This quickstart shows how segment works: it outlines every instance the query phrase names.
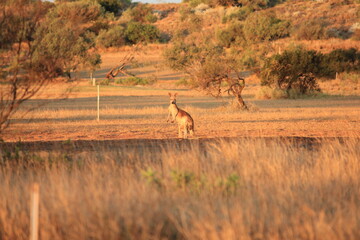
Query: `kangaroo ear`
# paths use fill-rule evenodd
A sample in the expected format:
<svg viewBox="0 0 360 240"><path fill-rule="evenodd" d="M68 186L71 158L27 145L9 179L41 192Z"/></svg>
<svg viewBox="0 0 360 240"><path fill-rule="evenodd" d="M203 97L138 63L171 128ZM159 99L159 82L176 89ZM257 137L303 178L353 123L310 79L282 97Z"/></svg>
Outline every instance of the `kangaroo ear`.
<svg viewBox="0 0 360 240"><path fill-rule="evenodd" d="M168 93L168 94L171 98L172 94L169 92Z"/></svg>
<svg viewBox="0 0 360 240"><path fill-rule="evenodd" d="M175 93L174 96L175 98L177 95L177 93Z"/></svg>

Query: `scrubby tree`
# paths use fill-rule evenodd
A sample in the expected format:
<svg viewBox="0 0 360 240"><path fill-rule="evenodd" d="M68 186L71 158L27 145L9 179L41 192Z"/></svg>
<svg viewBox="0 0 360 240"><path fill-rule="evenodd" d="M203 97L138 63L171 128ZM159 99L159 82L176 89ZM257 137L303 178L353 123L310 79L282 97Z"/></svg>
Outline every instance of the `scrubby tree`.
<svg viewBox="0 0 360 240"><path fill-rule="evenodd" d="M237 45L241 44L246 41L244 38L243 29L243 25L239 22L234 22L230 24L226 29L218 30L216 37L220 45L225 47L229 47L234 43L239 44Z"/></svg>
<svg viewBox="0 0 360 240"><path fill-rule="evenodd" d="M131 4L131 0L97 0L97 1L102 7L105 11L113 13L116 15L119 15L128 8Z"/></svg>
<svg viewBox="0 0 360 240"><path fill-rule="evenodd" d="M80 65L89 66L93 67L100 63L99 55L93 51L89 51L94 45L92 35L87 33L80 27L61 15L58 10L64 6L61 4L72 4L70 3L60 3L55 5L51 3L33 0L8 0L0 2L0 24L1 26L0 37L0 133L9 124L9 120L23 102L34 96L37 92L49 83L55 77L59 76Z"/></svg>
<svg viewBox="0 0 360 240"><path fill-rule="evenodd" d="M321 67L322 63L323 55L314 51L301 48L297 48L292 50L287 50L283 53L274 55L266 60L261 72L262 80L262 85L266 85L289 92L292 89L299 90L302 95L309 91L320 91L316 79L317 76L327 75L326 74Z"/></svg>
<svg viewBox="0 0 360 240"><path fill-rule="evenodd" d="M202 90L215 97L218 97L226 93L235 97L235 101L238 107L242 109L247 109L247 106L243 100L241 94L245 86L245 80L239 76L234 60L227 57L226 53L222 47L217 45L207 44L203 45L187 44L183 42L178 42L164 52L164 56L168 64L172 69L182 71L188 74L190 81L190 87Z"/></svg>
<svg viewBox="0 0 360 240"><path fill-rule="evenodd" d="M0 25L1 29L0 34L0 122L0 134L8 126L10 117L13 115L22 103L33 96L48 82L51 77L51 72L48 70L46 65L39 71L33 68L33 58L32 54L33 48L32 42L37 28L44 17L47 11L53 5L39 1L15 0L9 0L0 2Z"/></svg>
<svg viewBox="0 0 360 240"><path fill-rule="evenodd" d="M291 90L299 91L300 94L305 94L308 92L320 90L316 79L321 77L326 78L334 78L336 72L360 72L360 52L353 48L348 50L340 49L335 50L327 54L323 54L312 50L307 50L297 46L296 48L288 50L281 54L277 54L267 59L266 60L261 72L262 81L262 85L273 87L289 92Z"/></svg>
<svg viewBox="0 0 360 240"><path fill-rule="evenodd" d="M110 28L111 29L105 30L106 29L101 30L97 38L97 45L107 48L112 47L119 47L123 45L125 45L126 41L125 34L125 30L124 26L116 25Z"/></svg>
<svg viewBox="0 0 360 240"><path fill-rule="evenodd" d="M154 26L150 24L146 24L139 22L129 22L127 26L125 31L125 35L128 42L131 43L145 42L146 43L155 42L159 40L160 40L160 31Z"/></svg>
<svg viewBox="0 0 360 240"><path fill-rule="evenodd" d="M330 75L335 76L336 72L340 73L343 72L360 72L360 50L358 50L354 48L349 48L351 49L336 49L329 53L324 55L323 68L327 68Z"/></svg>
<svg viewBox="0 0 360 240"><path fill-rule="evenodd" d="M245 21L243 30L246 38L249 41L267 41L274 40L289 36L289 29L290 23L287 21L279 19L272 13L264 12L255 12L249 15Z"/></svg>
<svg viewBox="0 0 360 240"><path fill-rule="evenodd" d="M53 70L54 77L65 75L70 78L71 71L75 71L79 66L88 65L94 59L98 59L99 57L95 51L88 51L95 47L95 36L93 32L88 31L84 24L74 24L73 19L75 18L79 23L83 23L94 20L99 16L100 8L96 7L86 9L90 12L83 10L81 16L70 18L69 15L72 15L73 10L79 8L79 6L87 6L87 2L82 2L78 6L68 2L67 3L59 4L48 13L46 17L39 26L34 36L33 47L34 45L33 56L33 68L41 68L45 61Z"/></svg>
<svg viewBox="0 0 360 240"><path fill-rule="evenodd" d="M128 15L131 20L133 21L145 23L152 23L156 22L157 18L153 13L153 9L147 4L137 3L139 4L134 4L133 7L128 8L124 13L124 15Z"/></svg>

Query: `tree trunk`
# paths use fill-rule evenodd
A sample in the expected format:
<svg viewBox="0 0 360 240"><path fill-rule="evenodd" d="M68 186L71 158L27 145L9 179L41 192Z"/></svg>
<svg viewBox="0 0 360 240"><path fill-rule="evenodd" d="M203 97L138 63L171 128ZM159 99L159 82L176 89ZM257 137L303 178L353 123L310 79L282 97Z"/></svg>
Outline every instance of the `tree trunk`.
<svg viewBox="0 0 360 240"><path fill-rule="evenodd" d="M239 108L243 110L249 110L241 95L242 94L238 94L234 97L236 97L236 101L238 105Z"/></svg>

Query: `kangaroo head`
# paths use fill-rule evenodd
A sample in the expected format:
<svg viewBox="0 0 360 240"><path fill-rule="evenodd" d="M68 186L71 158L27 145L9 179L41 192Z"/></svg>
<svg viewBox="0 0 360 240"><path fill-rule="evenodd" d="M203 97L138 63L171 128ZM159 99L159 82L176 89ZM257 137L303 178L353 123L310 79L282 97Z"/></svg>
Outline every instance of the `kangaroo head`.
<svg viewBox="0 0 360 240"><path fill-rule="evenodd" d="M177 93L171 94L169 91L168 95L169 93L170 100L170 104L176 104L176 99Z"/></svg>

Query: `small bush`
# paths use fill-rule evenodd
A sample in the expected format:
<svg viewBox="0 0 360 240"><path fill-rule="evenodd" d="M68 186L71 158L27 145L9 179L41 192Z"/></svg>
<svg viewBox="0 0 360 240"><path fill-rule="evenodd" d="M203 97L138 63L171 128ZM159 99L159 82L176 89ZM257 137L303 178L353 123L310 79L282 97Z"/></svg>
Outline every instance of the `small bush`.
<svg viewBox="0 0 360 240"><path fill-rule="evenodd" d="M146 22L153 23L155 23L158 19L154 14L150 13L151 14L147 14L145 17Z"/></svg>
<svg viewBox="0 0 360 240"><path fill-rule="evenodd" d="M181 7L179 10L180 16L180 20L182 23L182 28L177 30L179 31L177 32L185 32L185 31L189 33L193 32L197 32L201 31L203 24L203 19L201 15L195 13L191 8L185 7Z"/></svg>
<svg viewBox="0 0 360 240"><path fill-rule="evenodd" d="M183 77L174 83L176 84L174 85L179 86L189 86L189 80L188 82L187 78Z"/></svg>
<svg viewBox="0 0 360 240"><path fill-rule="evenodd" d="M263 41L274 40L282 38L289 36L289 32L290 22L286 21L276 18L275 14L259 12L254 12L247 18L244 24L244 33L247 40L252 41Z"/></svg>
<svg viewBox="0 0 360 240"><path fill-rule="evenodd" d="M326 39L328 38L328 34L326 30L326 27L327 23L321 20L317 19L312 21L306 22L306 21L296 27L296 29L293 34L297 40L313 40Z"/></svg>
<svg viewBox="0 0 360 240"><path fill-rule="evenodd" d="M87 28L87 30L96 34L97 35L99 34L101 30L108 30L110 27L108 23L106 22L100 21L96 21L94 24Z"/></svg>
<svg viewBox="0 0 360 240"><path fill-rule="evenodd" d="M106 12L114 13L116 15L120 14L123 11L129 7L131 3L131 0L97 0L97 1L102 7Z"/></svg>
<svg viewBox="0 0 360 240"><path fill-rule="evenodd" d="M159 30L154 26L149 24L145 24L138 22L130 22L127 26L125 33L126 38L128 43L135 43L142 42L142 41L147 43L159 41L160 39L161 34Z"/></svg>
<svg viewBox="0 0 360 240"><path fill-rule="evenodd" d="M103 85L107 86L110 85L111 81L112 80L105 78L107 79L103 79L98 82L99 85Z"/></svg>
<svg viewBox="0 0 360 240"><path fill-rule="evenodd" d="M349 48L351 49L337 49L325 55L323 61L323 68L328 72L331 77L334 77L336 72L340 73L341 72L359 72L360 70L360 51L354 48Z"/></svg>
<svg viewBox="0 0 360 240"><path fill-rule="evenodd" d="M120 26L121 25L117 25L107 30L101 30L97 38L97 45L107 48L112 47L119 47L125 44L125 31L124 27Z"/></svg>
<svg viewBox="0 0 360 240"><path fill-rule="evenodd" d="M217 39L220 45L224 47L230 47L230 45L234 42L238 41L239 42L243 41L243 28L242 24L238 22L233 22L228 28L223 30L219 30L216 34Z"/></svg>
<svg viewBox="0 0 360 240"><path fill-rule="evenodd" d="M355 84L359 84L360 82L360 73L352 73L354 72L350 73L345 72L340 74L339 73L338 77L341 81L346 82L354 83Z"/></svg>
<svg viewBox="0 0 360 240"><path fill-rule="evenodd" d="M260 88L256 95L256 98L261 99L284 99L288 98L288 93L284 90L278 89L274 89L268 86L264 86Z"/></svg>
<svg viewBox="0 0 360 240"><path fill-rule="evenodd" d="M205 3L204 2L203 0L190 0L189 2L189 6L193 8L194 8L201 4L201 3Z"/></svg>
<svg viewBox="0 0 360 240"><path fill-rule="evenodd" d="M356 41L360 41L360 29L356 29L352 34L352 39Z"/></svg>
<svg viewBox="0 0 360 240"><path fill-rule="evenodd" d="M131 21L146 23L153 23L157 21L157 17L153 14L153 9L147 4L137 3L134 7L127 9L124 13L124 15L129 17Z"/></svg>
<svg viewBox="0 0 360 240"><path fill-rule="evenodd" d="M145 79L133 76L131 77L121 79L117 79L116 78L115 83L118 84L126 86L130 86L143 85L148 85L149 83L149 81Z"/></svg>
<svg viewBox="0 0 360 240"><path fill-rule="evenodd" d="M244 20L254 11L252 8L246 7L240 7L242 8L235 7L237 8L232 8L232 10L231 11L229 7L229 13L228 13L223 17L222 22L224 23L229 22L235 20L243 21Z"/></svg>
<svg viewBox="0 0 360 240"><path fill-rule="evenodd" d="M324 66L323 62L324 58L323 55L314 51L310 51L300 48L295 48L284 52L283 54L278 54L271 57L266 60L261 73L262 78L261 83L264 86L268 86L288 92L292 89L298 90L302 94L306 94L315 91L320 91L319 87L316 81L316 77L326 76L328 74L328 70L323 67Z"/></svg>

